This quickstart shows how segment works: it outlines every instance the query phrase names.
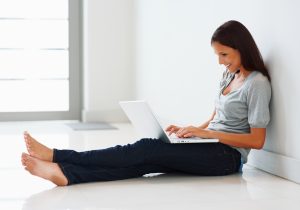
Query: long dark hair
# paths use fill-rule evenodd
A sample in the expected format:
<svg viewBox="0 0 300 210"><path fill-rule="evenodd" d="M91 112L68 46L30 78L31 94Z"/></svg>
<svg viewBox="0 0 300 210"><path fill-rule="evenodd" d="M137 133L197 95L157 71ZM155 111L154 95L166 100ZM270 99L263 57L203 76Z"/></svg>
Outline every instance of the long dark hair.
<svg viewBox="0 0 300 210"><path fill-rule="evenodd" d="M251 34L248 30L243 24L239 22L234 20L229 20L231 21L226 22L217 28L212 36L211 40L211 44L214 42L218 42L223 45L230 47L239 51L241 58L241 62L243 66L246 70L253 71L259 71L264 75L270 80L270 76L262 58L261 54Z"/></svg>

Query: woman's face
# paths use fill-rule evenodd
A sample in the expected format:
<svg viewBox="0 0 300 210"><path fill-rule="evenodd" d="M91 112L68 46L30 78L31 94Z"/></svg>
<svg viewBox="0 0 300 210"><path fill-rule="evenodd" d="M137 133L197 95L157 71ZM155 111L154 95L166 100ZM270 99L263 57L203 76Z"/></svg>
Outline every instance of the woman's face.
<svg viewBox="0 0 300 210"><path fill-rule="evenodd" d="M212 46L215 52L218 57L219 64L221 64L225 66L229 71L233 73L237 71L238 69L243 68L241 62L240 54L238 50L232 48L221 44L218 42L214 42L213 41Z"/></svg>

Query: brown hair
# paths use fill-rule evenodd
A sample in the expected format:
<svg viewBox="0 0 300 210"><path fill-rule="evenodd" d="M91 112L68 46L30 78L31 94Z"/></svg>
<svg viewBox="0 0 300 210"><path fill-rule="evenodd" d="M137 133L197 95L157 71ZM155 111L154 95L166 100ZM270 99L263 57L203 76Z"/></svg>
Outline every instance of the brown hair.
<svg viewBox="0 0 300 210"><path fill-rule="evenodd" d="M218 42L223 45L230 47L239 51L241 58L241 62L244 68L250 71L258 71L265 75L270 81L270 76L262 58L261 54L251 34L245 26L241 23L234 20L232 20L225 23L218 27L212 36L211 40L211 44L214 42Z"/></svg>

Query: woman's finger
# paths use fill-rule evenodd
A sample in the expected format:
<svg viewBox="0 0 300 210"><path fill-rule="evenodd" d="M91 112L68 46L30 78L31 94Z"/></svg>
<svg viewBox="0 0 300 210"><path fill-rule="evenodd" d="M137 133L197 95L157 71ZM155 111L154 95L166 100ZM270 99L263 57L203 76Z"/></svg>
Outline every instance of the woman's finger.
<svg viewBox="0 0 300 210"><path fill-rule="evenodd" d="M174 131L178 129L180 127L173 125L168 126L165 130L168 131L170 131L172 128Z"/></svg>
<svg viewBox="0 0 300 210"><path fill-rule="evenodd" d="M173 126L171 125L169 126L165 129L165 131L169 131Z"/></svg>
<svg viewBox="0 0 300 210"><path fill-rule="evenodd" d="M185 133L185 128L181 128L181 130L180 128L178 132L176 132L177 137L181 138L181 136L182 138Z"/></svg>
<svg viewBox="0 0 300 210"><path fill-rule="evenodd" d="M171 128L169 132L169 136L171 136L174 132L174 128Z"/></svg>
<svg viewBox="0 0 300 210"><path fill-rule="evenodd" d="M185 133L183 137L188 138L193 137L195 136L191 133L186 133L186 135Z"/></svg>

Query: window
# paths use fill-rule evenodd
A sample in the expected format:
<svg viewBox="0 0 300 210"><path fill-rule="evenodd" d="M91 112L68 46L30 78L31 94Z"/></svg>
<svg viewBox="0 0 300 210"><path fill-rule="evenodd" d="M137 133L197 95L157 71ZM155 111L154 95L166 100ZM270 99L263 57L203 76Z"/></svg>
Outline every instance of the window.
<svg viewBox="0 0 300 210"><path fill-rule="evenodd" d="M0 0L0 95L1 99L0 108L0 116L1 120L36 120L59 119L80 119L80 95L79 72L80 67L79 50L79 41L80 35L79 26L80 22L79 20L80 10L79 1L69 0Z"/></svg>

